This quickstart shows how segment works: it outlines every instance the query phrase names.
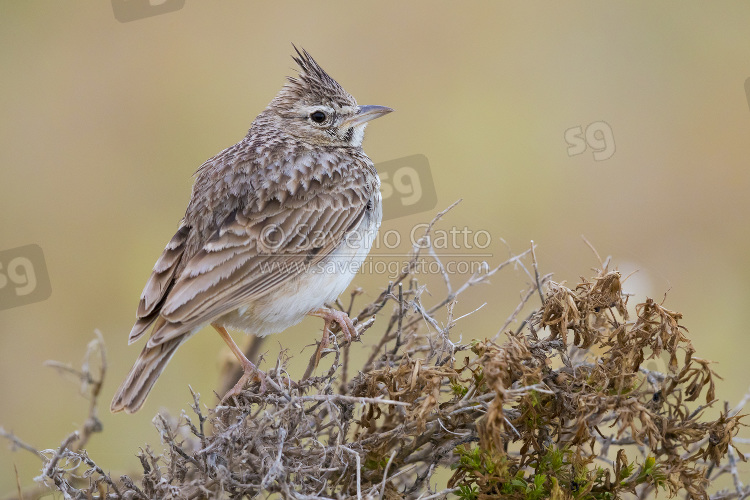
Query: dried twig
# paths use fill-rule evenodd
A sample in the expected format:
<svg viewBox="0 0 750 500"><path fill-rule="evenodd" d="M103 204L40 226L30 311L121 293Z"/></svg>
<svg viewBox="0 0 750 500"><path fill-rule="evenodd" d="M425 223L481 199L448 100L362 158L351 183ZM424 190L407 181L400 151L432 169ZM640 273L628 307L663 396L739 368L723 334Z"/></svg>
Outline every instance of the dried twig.
<svg viewBox="0 0 750 500"><path fill-rule="evenodd" d="M114 480L83 451L76 449L76 432L55 449L39 452L4 430L0 432L16 446L34 452L44 460L44 482L70 498L235 498L277 494L285 498L380 498L384 499L491 498L647 498L657 490L690 498L746 498L750 491L743 483L737 461L747 458L734 448L744 442L736 437L742 424L740 412L750 395L732 410L727 407L714 421L702 410L716 402L716 375L707 361L697 357L681 323L681 315L650 299L636 306L636 318L630 321L619 274L597 255L601 268L571 289L540 272L534 246L492 268L488 266L460 282L439 263L439 281L446 293L432 297L415 271L419 258L441 259L428 238L442 213L427 228L401 273L371 303L358 306L357 325L360 334L372 326L375 313L382 316L361 343L341 346L341 336L329 347L314 355L303 378L293 381L285 370L289 359L284 350L268 374L271 383L264 394L252 383L231 404L202 409L199 395L191 391L191 410L174 419L162 413L155 420L166 450L162 456L147 448L139 453L142 472ZM467 315L456 312L456 301L465 291L505 269L518 268L522 279L532 281L499 332L466 331L457 333ZM91 394L90 416L95 417L96 399L105 370L97 376L87 361L80 372L62 364L54 366L79 378ZM365 349L364 341L372 342L370 357L351 379L348 350ZM735 488L708 495L709 478L732 476ZM665 374L643 368L645 359L664 354L670 359ZM447 484L429 485L440 469L452 474ZM480 302L467 308L470 314L494 314ZM518 316L527 318L515 332L505 330ZM353 311L358 289L347 305L336 303L341 310ZM334 359L322 369L317 362L330 353Z"/></svg>

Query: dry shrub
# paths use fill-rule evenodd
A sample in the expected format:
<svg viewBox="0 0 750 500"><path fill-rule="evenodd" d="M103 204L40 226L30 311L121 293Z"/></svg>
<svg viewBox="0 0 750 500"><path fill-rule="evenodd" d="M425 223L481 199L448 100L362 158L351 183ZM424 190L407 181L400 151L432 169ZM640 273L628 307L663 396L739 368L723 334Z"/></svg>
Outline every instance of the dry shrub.
<svg viewBox="0 0 750 500"><path fill-rule="evenodd" d="M154 420L166 450L161 453L148 446L140 452L140 471L114 480L75 444L86 430L70 436L59 448L38 452L44 463L39 481L71 498L248 498L278 495L284 498L338 498L591 499L646 498L660 492L669 498L681 493L687 498L744 498L750 494L737 473L733 440L741 427L740 405L731 411L726 405L715 420L706 417L706 409L715 404L715 374L707 361L698 358L680 322L681 315L650 299L635 307L635 319L630 322L620 274L603 263L595 276L571 289L538 275L533 248L455 287L444 273L447 295L428 307L422 304L427 294L412 273L423 254L438 258L429 243L431 224L401 276L355 316L367 342L372 317L391 308L384 331L367 361L351 379L347 376L349 349L364 349L363 344L334 346L324 353L331 365L323 375L312 377L315 354L303 379L291 381L284 368L289 360L284 352L268 374L271 382L266 393L260 395L258 384L250 385L232 404L206 408L195 393L191 411L174 418L158 414ZM518 308L505 323L503 340L477 331L469 344L455 344L450 338L456 296L506 267L515 266L525 271L530 260L535 272ZM516 331L505 330L537 292L541 301ZM735 489L708 493L710 482L724 474L734 479ZM667 358L663 372L645 369L645 360ZM432 489L440 470L447 487L438 492Z"/></svg>

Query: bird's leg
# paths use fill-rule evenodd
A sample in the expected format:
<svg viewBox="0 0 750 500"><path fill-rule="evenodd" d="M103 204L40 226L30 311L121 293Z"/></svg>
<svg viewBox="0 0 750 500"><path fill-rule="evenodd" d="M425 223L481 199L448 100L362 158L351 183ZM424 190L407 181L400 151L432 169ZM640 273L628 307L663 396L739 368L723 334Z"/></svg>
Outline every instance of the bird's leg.
<svg viewBox="0 0 750 500"><path fill-rule="evenodd" d="M231 397L239 395L247 382L255 375L260 379L260 390L262 394L266 389L266 375L261 371L247 358L228 333L224 327L216 324L211 324L228 346L240 363L243 370L243 374L233 388L228 391L222 398L222 402Z"/></svg>
<svg viewBox="0 0 750 500"><path fill-rule="evenodd" d="M333 322L337 323L341 328L345 341L351 342L353 338L357 336L357 332L352 320L345 312L324 307L309 311L308 315L319 317L325 320L325 324L323 342L327 346L328 338L331 332L330 327Z"/></svg>

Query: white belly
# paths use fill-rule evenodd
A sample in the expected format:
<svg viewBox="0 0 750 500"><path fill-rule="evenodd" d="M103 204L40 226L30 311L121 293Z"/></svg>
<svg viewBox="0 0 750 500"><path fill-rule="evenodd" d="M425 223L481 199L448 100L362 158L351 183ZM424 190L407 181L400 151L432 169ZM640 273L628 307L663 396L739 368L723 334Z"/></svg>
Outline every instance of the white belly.
<svg viewBox="0 0 750 500"><path fill-rule="evenodd" d="M382 213L380 194L378 192L372 211L368 212L359 227L348 241L345 241L324 260L317 264L310 266L308 270L252 303L223 315L217 322L228 328L242 331L258 336L264 336L282 331L298 323L311 311L334 301L349 285L360 268L371 248L381 221Z"/></svg>

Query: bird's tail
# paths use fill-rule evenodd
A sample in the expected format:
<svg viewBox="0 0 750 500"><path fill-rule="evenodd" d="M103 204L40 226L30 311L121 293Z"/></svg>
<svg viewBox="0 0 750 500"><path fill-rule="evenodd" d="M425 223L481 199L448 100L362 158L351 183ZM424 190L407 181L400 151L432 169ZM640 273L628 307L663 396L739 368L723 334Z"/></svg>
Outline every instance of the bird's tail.
<svg viewBox="0 0 750 500"><path fill-rule="evenodd" d="M154 384L180 345L188 339L189 335L181 335L173 339L168 340L154 347L144 347L127 377L116 392L111 404L111 412L125 411L127 413L134 413L139 410L144 403Z"/></svg>

